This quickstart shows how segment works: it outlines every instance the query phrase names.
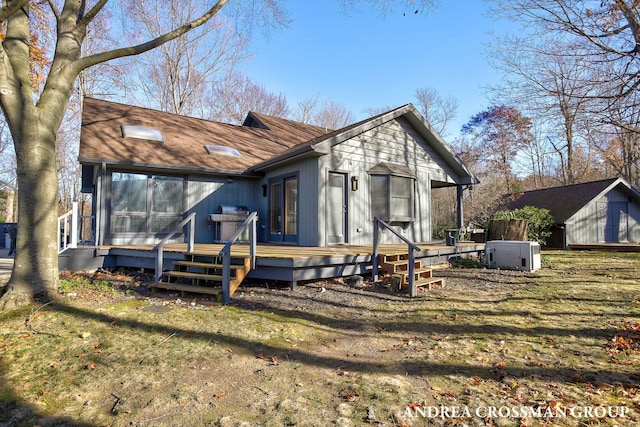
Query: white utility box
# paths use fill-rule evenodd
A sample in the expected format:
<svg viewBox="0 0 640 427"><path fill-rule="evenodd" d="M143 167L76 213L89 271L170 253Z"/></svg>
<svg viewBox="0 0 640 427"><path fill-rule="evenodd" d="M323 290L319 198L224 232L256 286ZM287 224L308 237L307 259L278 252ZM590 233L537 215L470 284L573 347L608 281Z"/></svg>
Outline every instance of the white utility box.
<svg viewBox="0 0 640 427"><path fill-rule="evenodd" d="M540 246L538 242L522 241L495 240L486 242L485 249L489 268L494 268L515 269L523 271L534 271L541 268L541 263Z"/></svg>

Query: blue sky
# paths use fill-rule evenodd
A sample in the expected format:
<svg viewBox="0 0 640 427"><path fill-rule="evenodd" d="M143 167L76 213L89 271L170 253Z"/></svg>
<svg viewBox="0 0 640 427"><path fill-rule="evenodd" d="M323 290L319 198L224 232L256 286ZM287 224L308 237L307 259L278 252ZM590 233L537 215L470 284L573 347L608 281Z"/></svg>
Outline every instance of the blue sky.
<svg viewBox="0 0 640 427"><path fill-rule="evenodd" d="M501 75L489 65L485 52L490 33L497 24L486 16L488 6L481 0L452 1L440 0L437 8L430 14L403 14L400 8L392 15L383 16L364 1L346 15L340 10L340 1L306 1L294 0L287 4L293 21L290 27L266 37L256 34L253 43L254 56L243 67L244 72L271 92L283 93L292 107L304 99L316 96L342 103L354 113L358 120L368 117L364 109L387 106L394 107L415 101L414 94L417 88L432 87L443 97L454 96L460 103L456 119L448 128L449 139L457 136L461 127L473 115L489 107L485 87L498 81Z"/></svg>

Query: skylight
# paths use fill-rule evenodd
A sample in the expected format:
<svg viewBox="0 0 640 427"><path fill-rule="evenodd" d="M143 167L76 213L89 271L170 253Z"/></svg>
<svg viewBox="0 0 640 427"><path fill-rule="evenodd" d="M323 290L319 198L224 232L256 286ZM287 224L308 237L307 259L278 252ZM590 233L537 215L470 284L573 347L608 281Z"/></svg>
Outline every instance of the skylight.
<svg viewBox="0 0 640 427"><path fill-rule="evenodd" d="M218 155L232 157L241 157L240 153L237 149L230 147L226 146L212 145L205 145L205 149L209 155Z"/></svg>
<svg viewBox="0 0 640 427"><path fill-rule="evenodd" d="M121 125L122 135L125 138L132 138L146 140L163 143L164 141L163 136L161 131L156 129L135 125L123 124Z"/></svg>

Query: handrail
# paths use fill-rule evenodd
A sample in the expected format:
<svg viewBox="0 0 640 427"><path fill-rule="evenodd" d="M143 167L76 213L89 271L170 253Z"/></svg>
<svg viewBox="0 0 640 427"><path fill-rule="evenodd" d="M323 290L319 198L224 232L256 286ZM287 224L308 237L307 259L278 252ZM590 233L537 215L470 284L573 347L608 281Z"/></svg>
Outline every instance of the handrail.
<svg viewBox="0 0 640 427"><path fill-rule="evenodd" d="M236 231L219 252L219 256L223 257L222 299L222 303L226 303L230 302L230 285L231 247L238 239L248 226L251 225L249 229L249 245L251 261L251 269L255 269L256 255L256 232L257 212L251 212L242 224L238 227Z"/></svg>
<svg viewBox="0 0 640 427"><path fill-rule="evenodd" d="M150 251L156 252L155 268L154 281L157 282L161 281L163 266L163 248L167 241L172 238L176 234L181 232L183 227L188 223L190 223L189 234L189 239L187 249L188 252L192 252L194 248L195 222L196 212L192 212L181 222L164 238Z"/></svg>
<svg viewBox="0 0 640 427"><path fill-rule="evenodd" d="M417 289L415 285L415 256L414 251L422 251L416 244L400 234L396 230L392 229L390 225L375 216L373 220L374 227L372 265L372 279L375 283L378 279L378 267L379 239L379 231L381 227L390 231L408 245L408 257L409 255L408 265L409 295L414 298L417 294Z"/></svg>
<svg viewBox="0 0 640 427"><path fill-rule="evenodd" d="M78 202L72 202L72 209L66 213L58 217L57 240L59 254L70 248L76 248L78 244ZM69 236L70 238L70 242L66 241Z"/></svg>

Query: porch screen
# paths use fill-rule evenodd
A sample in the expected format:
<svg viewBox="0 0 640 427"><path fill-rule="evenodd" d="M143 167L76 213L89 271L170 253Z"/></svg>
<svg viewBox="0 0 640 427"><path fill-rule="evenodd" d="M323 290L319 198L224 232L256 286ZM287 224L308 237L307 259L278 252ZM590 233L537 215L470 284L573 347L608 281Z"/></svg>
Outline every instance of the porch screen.
<svg viewBox="0 0 640 427"><path fill-rule="evenodd" d="M111 233L157 234L170 231L182 220L184 179L180 177L160 176L141 174L112 172L111 211L110 219Z"/></svg>

